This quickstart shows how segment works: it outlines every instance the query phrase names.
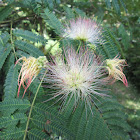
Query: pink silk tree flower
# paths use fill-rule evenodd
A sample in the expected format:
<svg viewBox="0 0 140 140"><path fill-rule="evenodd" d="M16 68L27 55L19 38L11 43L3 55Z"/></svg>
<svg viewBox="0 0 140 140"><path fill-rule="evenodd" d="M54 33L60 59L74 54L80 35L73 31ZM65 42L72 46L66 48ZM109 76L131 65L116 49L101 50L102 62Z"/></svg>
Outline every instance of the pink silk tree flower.
<svg viewBox="0 0 140 140"><path fill-rule="evenodd" d="M123 82L126 87L128 86L128 83L124 73L123 72L123 67L127 65L125 65L126 63L127 62L123 59L121 59L117 58L117 56L113 59L107 59L106 62L107 67L105 67L109 70L108 71L110 78L114 78L114 80L119 80Z"/></svg>
<svg viewBox="0 0 140 140"><path fill-rule="evenodd" d="M52 63L48 65L47 69L48 71L44 80L44 82L49 84L50 85L46 88L54 89L53 91L55 92L51 93L52 97L44 102L46 102L55 98L58 98L57 102L62 99L63 102L62 105L66 103L67 105L71 100L73 97L75 101L74 106L76 107L77 104L79 100L83 100L85 103L85 108L87 105L90 107L90 111L91 109L92 103L95 103L93 99L97 99L96 96L108 96L103 92L104 90L103 85L107 84L106 83L104 78L102 77L105 75L105 71L102 67L102 63L99 62L97 58L95 58L95 55L87 50L85 52L80 49L79 53L76 53L74 49L69 49L69 50L65 52L65 57L60 57L59 61L54 59ZM66 100L68 100L67 104Z"/></svg>
<svg viewBox="0 0 140 140"><path fill-rule="evenodd" d="M37 58L31 57L27 58L25 57L21 57L21 58L17 60L16 64L19 63L20 60L24 61L23 62L18 78L18 91L17 95L19 98L20 88L21 90L21 85L23 86L24 90L24 92L22 98L23 98L28 88L33 81L39 73L41 69L43 66L44 64L45 66L46 58L45 56L41 56Z"/></svg>
<svg viewBox="0 0 140 140"><path fill-rule="evenodd" d="M96 44L100 39L101 41L101 29L96 22L96 21L91 19L79 17L80 18L74 19L76 20L72 19L69 23L70 24L67 24L65 29L64 31L64 35L62 36L67 37L73 39L85 41L87 41L93 44Z"/></svg>

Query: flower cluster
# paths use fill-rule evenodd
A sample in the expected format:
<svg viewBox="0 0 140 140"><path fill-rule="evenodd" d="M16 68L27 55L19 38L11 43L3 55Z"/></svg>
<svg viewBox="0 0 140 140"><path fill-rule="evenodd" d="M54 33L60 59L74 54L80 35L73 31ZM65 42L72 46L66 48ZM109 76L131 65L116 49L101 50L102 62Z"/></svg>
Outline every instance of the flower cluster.
<svg viewBox="0 0 140 140"><path fill-rule="evenodd" d="M100 96L104 96L106 95L102 92L103 90L103 85L105 85L105 80L103 77L105 74L105 70L102 69L102 62L101 64L97 58L96 59L94 54L88 51L84 52L81 49L79 53L76 53L73 49L69 49L66 53L65 55L65 59L61 59L61 61L57 62L59 61L54 60L54 62L47 67L49 73L46 75L45 82L51 84L52 86L49 85L48 88L55 89L59 89L55 91L57 92L52 94L53 95L52 99L59 96L65 101L69 97L70 101L74 96L75 102L75 107L80 99L84 100L86 104L90 106L95 96L94 95Z"/></svg>
<svg viewBox="0 0 140 140"><path fill-rule="evenodd" d="M101 41L101 30L95 21L87 18L82 18L80 17L75 20L71 20L67 26L66 24L66 30L65 28L63 36L66 37L73 39L87 41L93 44L97 43L100 38Z"/></svg>
<svg viewBox="0 0 140 140"><path fill-rule="evenodd" d="M123 72L123 68L126 63L124 59L120 59L116 57L113 59L107 59L105 62L107 63L102 62L94 53L89 51L85 46L83 51L81 46L77 51L71 48L67 50L63 50L65 55L64 56L60 55L56 55L56 53L62 54L62 50L59 47L60 44L56 41L49 41L45 48L48 53L50 51L53 56L52 61L47 63L46 57L40 56L39 58L29 57L30 58L23 57L18 60L17 64L21 59L23 62L18 79L18 86L19 84L18 93L18 98L20 92L21 84L25 90L24 89L23 98L29 86L39 73L42 67L44 67L47 69L47 73L45 76L44 81L48 86L46 87L52 89L53 93L50 94L53 96L46 101L59 97L58 98L57 102L62 99L63 103L68 105L68 103L72 100L70 99L74 99L74 106L77 106L79 100L83 100L86 107L87 105L91 108L91 104L95 102L94 100L98 98L98 96L107 96L104 91L105 91L104 85L107 85L111 78L113 81L118 80L122 81L127 87L128 85L127 80ZM66 24L66 28L63 33L63 37L66 37L78 40L86 41L92 43L89 45L95 49L96 44L101 38L101 30L95 21L90 19L80 17L75 20L71 20L67 26ZM106 69L108 72L108 76L106 77L107 74Z"/></svg>
<svg viewBox="0 0 140 140"><path fill-rule="evenodd" d="M121 59L117 58L117 56L113 59L107 59L106 61L107 67L106 67L108 70L110 78L114 78L115 80L119 80L123 82L125 86L128 86L127 80L123 72L123 67L126 65L123 65L127 63L126 62L124 59Z"/></svg>
<svg viewBox="0 0 140 140"><path fill-rule="evenodd" d="M45 56L40 56L39 58L29 57L30 58L22 57L21 58L17 60L16 64L19 63L20 60L24 61L23 62L18 78L18 92L17 96L19 97L20 89L21 89L21 85L22 85L24 89L23 98L28 88L32 82L36 77L39 73L42 67L44 67L46 62L47 61Z"/></svg>

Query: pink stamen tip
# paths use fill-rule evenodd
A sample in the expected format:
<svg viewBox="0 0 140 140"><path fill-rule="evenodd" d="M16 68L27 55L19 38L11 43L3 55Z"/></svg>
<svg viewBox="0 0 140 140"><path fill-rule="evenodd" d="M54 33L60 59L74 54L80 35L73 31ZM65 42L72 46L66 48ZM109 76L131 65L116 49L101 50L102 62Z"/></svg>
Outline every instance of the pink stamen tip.
<svg viewBox="0 0 140 140"><path fill-rule="evenodd" d="M126 77L123 77L123 82L126 87L128 87L128 83Z"/></svg>

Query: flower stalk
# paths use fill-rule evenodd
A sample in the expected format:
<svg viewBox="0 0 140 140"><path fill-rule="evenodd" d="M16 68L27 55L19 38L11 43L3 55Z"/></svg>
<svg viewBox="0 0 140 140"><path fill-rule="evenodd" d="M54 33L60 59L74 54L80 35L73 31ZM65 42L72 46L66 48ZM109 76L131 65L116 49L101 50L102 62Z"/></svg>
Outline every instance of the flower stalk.
<svg viewBox="0 0 140 140"><path fill-rule="evenodd" d="M38 87L35 95L32 103L31 106L28 118L26 125L25 133L24 136L23 140L26 140L27 131L28 131L29 122L30 120L33 107L38 93L41 85L45 76L47 71L45 71L45 72Z"/></svg>

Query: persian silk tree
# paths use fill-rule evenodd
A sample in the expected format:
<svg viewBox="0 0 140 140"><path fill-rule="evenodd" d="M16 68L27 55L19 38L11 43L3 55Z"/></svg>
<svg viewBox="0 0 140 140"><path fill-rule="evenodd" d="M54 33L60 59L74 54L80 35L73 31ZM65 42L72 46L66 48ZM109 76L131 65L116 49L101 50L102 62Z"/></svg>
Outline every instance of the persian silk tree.
<svg viewBox="0 0 140 140"><path fill-rule="evenodd" d="M26 140L66 139L81 140L105 140L126 139L128 128L126 124L126 118L121 106L113 96L109 92L107 85L117 80L121 80L127 87L127 81L122 69L125 65L125 60L114 57L122 51L118 43L118 42L110 31L102 29L96 20L85 17L80 17L75 19L71 19L64 27L61 22L65 19L77 16L83 14L82 10L78 9L78 6L71 8L73 9L68 8L66 4L54 1L47 1L45 0L37 1L28 0L28 2L22 1L20 2L21 8L17 2L17 4L13 1L7 1L2 5L0 22L3 24L3 28L0 33L0 53L1 63L0 61L1 77L2 81L0 86L2 87L0 109L0 140L17 140L21 139ZM28 21L27 26L23 26L25 17ZM14 22L17 21L16 15L19 19L23 19L23 22ZM94 51L86 48L94 46ZM14 67L16 61L16 65L21 65L20 72L18 66ZM2 21L2 18L9 19L4 21ZM64 12L68 14L68 16L64 16ZM28 90L32 94L28 95ZM59 112L58 108L60 107L61 113ZM21 55L24 56L17 60ZM63 11L59 9L63 7ZM56 3L59 3L57 7ZM90 15L94 13L89 13Z"/></svg>

